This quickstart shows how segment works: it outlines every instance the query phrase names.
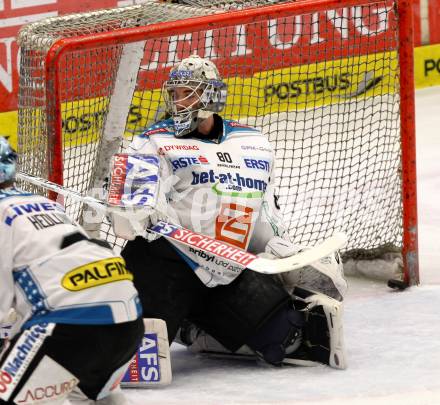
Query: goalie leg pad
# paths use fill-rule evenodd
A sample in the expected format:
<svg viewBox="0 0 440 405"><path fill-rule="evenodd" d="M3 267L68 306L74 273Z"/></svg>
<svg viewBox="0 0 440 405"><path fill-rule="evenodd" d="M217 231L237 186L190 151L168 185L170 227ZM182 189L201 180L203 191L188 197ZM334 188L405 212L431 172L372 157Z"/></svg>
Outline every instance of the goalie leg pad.
<svg viewBox="0 0 440 405"><path fill-rule="evenodd" d="M267 322L257 332L246 344L251 348L268 363L276 366L280 366L287 353L292 352L298 348L301 342L302 329L304 325L305 321L304 313L293 309L290 305L283 308L279 311Z"/></svg>
<svg viewBox="0 0 440 405"><path fill-rule="evenodd" d="M186 346L189 351L195 354L202 354L214 357L241 359L255 359L256 355L254 351L250 349L247 345L244 345L234 352L229 350L210 335L191 322L185 320L178 332L174 341L175 342L180 344Z"/></svg>
<svg viewBox="0 0 440 405"><path fill-rule="evenodd" d="M283 362L287 364L302 365L308 365L325 364L337 369L345 369L347 365L342 324L343 306L342 302L328 297L323 294L311 292L300 288L296 288L293 293L303 300L306 305L305 312L306 322L303 329L303 340L301 345L297 350L286 357Z"/></svg>
<svg viewBox="0 0 440 405"><path fill-rule="evenodd" d="M147 388L169 385L172 380L172 373L170 357L170 353L166 323L160 319L144 319L145 332L141 343L134 357L131 361L125 374L121 381L121 387L127 387L138 388L149 387Z"/></svg>
<svg viewBox="0 0 440 405"><path fill-rule="evenodd" d="M256 335L257 331L282 308L290 302L291 298L279 281L271 276L245 270L230 284L213 288L206 300L206 304L200 313L191 316L190 320L213 337L229 350L234 352L247 343L248 339Z"/></svg>

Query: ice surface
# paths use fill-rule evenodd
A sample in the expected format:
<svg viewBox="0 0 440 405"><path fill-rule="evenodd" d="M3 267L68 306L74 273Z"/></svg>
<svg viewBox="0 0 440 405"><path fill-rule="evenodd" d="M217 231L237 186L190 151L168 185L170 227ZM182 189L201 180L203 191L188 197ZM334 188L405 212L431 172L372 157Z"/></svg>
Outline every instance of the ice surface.
<svg viewBox="0 0 440 405"><path fill-rule="evenodd" d="M194 356L178 345L172 346L173 384L163 389L130 389L125 391L130 402L136 405L187 404L210 405L280 404L287 405L358 405L369 404L406 405L440 405L440 87L417 91L417 113L419 212L419 237L421 285L399 293L388 289L383 283L357 279L349 279L350 288L345 308L345 332L349 363L349 367L346 371L334 370L324 366L310 368L300 367L288 367L280 369L266 368L251 361L216 359Z"/></svg>

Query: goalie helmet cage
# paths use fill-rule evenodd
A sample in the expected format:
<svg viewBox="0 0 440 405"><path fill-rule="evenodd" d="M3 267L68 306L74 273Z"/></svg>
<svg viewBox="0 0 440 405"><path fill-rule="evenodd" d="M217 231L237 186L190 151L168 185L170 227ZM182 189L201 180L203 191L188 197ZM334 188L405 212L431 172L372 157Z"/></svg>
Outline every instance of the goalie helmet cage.
<svg viewBox="0 0 440 405"><path fill-rule="evenodd" d="M195 51L215 62L228 85L227 107L221 116L259 127L269 138L276 152L276 177L280 204L289 234L297 244L313 244L339 231L347 232L350 241L342 253L346 267L366 269L365 263L372 263L366 271L387 278L399 270L406 283L415 284L419 282L418 269L412 27L412 13L410 0L305 0L240 10L228 11L157 2L48 19L26 26L19 34L21 51L19 103L19 167L23 172L42 177L82 193L102 189L111 155L123 149L135 134L139 134L164 112L159 90L172 65ZM68 199L64 202L68 212L83 223L90 232L97 232L112 243L119 243L101 216Z"/></svg>

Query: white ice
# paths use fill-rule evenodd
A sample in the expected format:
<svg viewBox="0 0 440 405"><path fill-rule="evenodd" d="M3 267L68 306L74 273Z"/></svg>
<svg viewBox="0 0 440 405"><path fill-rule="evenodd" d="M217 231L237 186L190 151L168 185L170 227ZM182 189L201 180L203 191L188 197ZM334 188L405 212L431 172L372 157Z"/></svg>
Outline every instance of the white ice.
<svg viewBox="0 0 440 405"><path fill-rule="evenodd" d="M296 367L277 369L262 367L251 361L209 359L192 355L179 345L172 345L173 382L170 386L160 389L125 389L128 398L134 405L189 404L212 405L246 404L323 405L367 404L406 405L440 405L440 87L417 91L416 101L419 219L419 242L421 285L402 292L391 291L384 283L355 279L349 279L350 288L345 307L345 334L349 365L346 371L335 370L324 366L309 368Z"/></svg>

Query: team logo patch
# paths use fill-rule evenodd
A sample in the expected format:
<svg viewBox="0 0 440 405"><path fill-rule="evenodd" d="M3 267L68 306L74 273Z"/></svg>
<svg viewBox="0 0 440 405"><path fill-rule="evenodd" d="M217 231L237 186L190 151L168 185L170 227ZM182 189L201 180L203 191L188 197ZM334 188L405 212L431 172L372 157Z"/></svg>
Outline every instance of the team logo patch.
<svg viewBox="0 0 440 405"><path fill-rule="evenodd" d="M239 273L243 270L243 266L235 265L228 261L214 255L209 255L204 251L199 249L195 249L190 246L189 252L194 255L199 259L208 264L213 263L218 266L223 268L225 270L235 273ZM202 266L206 271L210 272L211 270L209 267L202 264Z"/></svg>
<svg viewBox="0 0 440 405"><path fill-rule="evenodd" d="M257 257L253 254L240 249L232 245L215 239L208 236L193 232L187 229L175 227L173 226L159 222L158 225L168 231L168 233L160 232L165 236L173 239L195 249L200 249L206 252L210 252L217 256L234 262L245 267ZM167 225L170 227L167 230Z"/></svg>
<svg viewBox="0 0 440 405"><path fill-rule="evenodd" d="M191 70L175 70L170 73L169 78L172 80L180 80L189 79L193 78L194 74L195 73Z"/></svg>
<svg viewBox="0 0 440 405"><path fill-rule="evenodd" d="M257 131L257 129L249 126L245 124L240 123L235 121L232 121L228 122L228 124L230 127L237 128L243 128L250 129L254 131Z"/></svg>
<svg viewBox="0 0 440 405"><path fill-rule="evenodd" d="M14 399L15 403L20 405L31 404L40 404L51 402L61 403L76 386L79 381L76 377L63 367L48 356L46 354L41 360L39 364L33 372L29 379Z"/></svg>
<svg viewBox="0 0 440 405"><path fill-rule="evenodd" d="M186 151L199 150L199 147L196 145L187 145L184 144L180 145L166 145L158 149L158 154L163 155L167 152L172 151Z"/></svg>
<svg viewBox="0 0 440 405"><path fill-rule="evenodd" d="M241 149L244 150L250 150L255 151L268 152L272 153L272 151L270 148L262 146L246 145L241 145Z"/></svg>
<svg viewBox="0 0 440 405"><path fill-rule="evenodd" d="M108 199L109 204L115 206L131 207L136 206L154 206L156 201L158 186L159 158L155 155L133 154L115 154L112 160Z"/></svg>
<svg viewBox="0 0 440 405"><path fill-rule="evenodd" d="M220 212L216 219L216 239L224 241L241 248L246 248L252 223L253 208L233 203L232 203L230 204L222 204Z"/></svg>
<svg viewBox="0 0 440 405"><path fill-rule="evenodd" d="M145 333L142 342L130 364L121 382L158 382L161 380L160 365L158 341L157 334L155 333Z"/></svg>
<svg viewBox="0 0 440 405"><path fill-rule="evenodd" d="M40 323L24 331L19 338L5 360L0 370L0 398L6 401L8 401L12 393L24 374L41 346L44 342L45 338L51 334L55 324Z"/></svg>
<svg viewBox="0 0 440 405"><path fill-rule="evenodd" d="M243 198L261 198L266 190L268 183L262 179L257 179L249 177L244 177L237 173L217 173L212 170L201 172L192 172L193 179L192 180L191 185L195 185L211 183L213 184L212 189L213 192L219 195L229 196Z"/></svg>
<svg viewBox="0 0 440 405"><path fill-rule="evenodd" d="M201 155L197 157L195 156L181 157L177 159L173 160L171 160L171 164L173 168L173 172L176 172L177 170L192 166L209 164L209 162L207 158Z"/></svg>
<svg viewBox="0 0 440 405"><path fill-rule="evenodd" d="M125 280L133 280L133 275L126 269L124 260L119 257L114 257L90 263L76 268L67 273L63 278L61 283L64 288L70 291L78 291L114 282Z"/></svg>
<svg viewBox="0 0 440 405"><path fill-rule="evenodd" d="M141 138L142 137L150 136L159 133L171 132L166 128L164 127L160 128L156 128L148 130L141 134Z"/></svg>
<svg viewBox="0 0 440 405"><path fill-rule="evenodd" d="M163 235L172 237L180 228L162 221L160 221L152 227L150 229Z"/></svg>
<svg viewBox="0 0 440 405"><path fill-rule="evenodd" d="M11 226L12 222L18 217L24 215L43 214L41 213L53 212L64 213L64 209L60 204L53 202L34 202L32 203L27 203L11 204L8 208L10 215L6 216L4 221L6 225Z"/></svg>
<svg viewBox="0 0 440 405"><path fill-rule="evenodd" d="M270 171L270 164L268 160L264 159L248 158L243 158L246 167L252 169L262 170L268 172Z"/></svg>

